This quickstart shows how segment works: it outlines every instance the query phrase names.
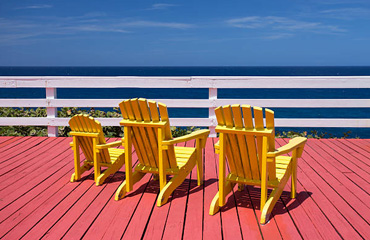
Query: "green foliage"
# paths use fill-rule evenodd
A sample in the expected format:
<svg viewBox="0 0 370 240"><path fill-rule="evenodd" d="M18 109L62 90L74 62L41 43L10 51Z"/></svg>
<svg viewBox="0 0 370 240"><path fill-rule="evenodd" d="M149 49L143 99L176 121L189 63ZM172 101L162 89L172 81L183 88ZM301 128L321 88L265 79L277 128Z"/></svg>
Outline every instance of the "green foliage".
<svg viewBox="0 0 370 240"><path fill-rule="evenodd" d="M177 137L183 136L200 129L201 128L197 128L193 126L191 127L171 127L171 131L172 135L174 138Z"/></svg>
<svg viewBox="0 0 370 240"><path fill-rule="evenodd" d="M287 138L302 137L319 139L324 138L336 138L338 137L333 137L333 135L329 133L323 132L319 132L315 130L308 132L307 131L301 132L290 131L286 132L285 131L281 132L276 132L276 138ZM349 131L343 133L343 137L340 138L346 138L350 136L351 131Z"/></svg>
<svg viewBox="0 0 370 240"><path fill-rule="evenodd" d="M65 118L69 118L77 114L86 114L96 118L122 118L118 108L113 108L113 111L104 112L93 108L87 109L74 108L61 108L58 112L58 117ZM47 136L47 127L41 126L0 126L0 136ZM45 117L47 116L45 108L14 108L0 108L0 117ZM311 131L309 134L307 131L301 132L290 131L276 132L276 138L291 138L299 136L318 139L323 138L334 138L331 134L315 131ZM123 137L123 128L118 126L104 126L103 130L106 137ZM183 136L199 129L195 127L171 127L171 130L173 137ZM67 134L71 131L68 125L64 127L59 127L58 130L59 136L70 136ZM343 138L347 138L350 135L351 131L343 133Z"/></svg>

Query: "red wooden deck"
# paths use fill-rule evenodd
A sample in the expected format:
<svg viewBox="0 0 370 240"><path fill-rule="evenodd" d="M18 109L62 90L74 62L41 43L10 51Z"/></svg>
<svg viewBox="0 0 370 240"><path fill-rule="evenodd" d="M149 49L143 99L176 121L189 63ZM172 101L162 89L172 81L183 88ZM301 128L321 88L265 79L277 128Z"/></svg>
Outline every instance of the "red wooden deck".
<svg viewBox="0 0 370 240"><path fill-rule="evenodd" d="M158 183L147 176L134 186L134 191L121 201L114 201L113 197L116 189L125 177L123 169L108 179L105 184L99 187L95 186L91 172L87 173L82 181L74 183L68 182L73 169L73 156L69 145L71 138L22 137L0 137L0 210L0 239L37 239L41 238L52 239L120 239L203 239L302 239L370 239L370 140L331 139L327 140L309 140L302 158L299 162L298 179L298 196L296 200L289 199L289 186L275 207L271 221L264 226L258 225L259 211L259 193L258 188L249 187L241 192L235 191L228 199L226 207L219 213L214 216L208 216L209 205L217 190L218 157L214 154L213 147L214 139L208 140L205 152L205 184L199 188L196 184L196 177L194 173L175 191L171 200L159 209L155 204L159 188ZM277 139L278 145L285 143L285 139Z"/></svg>

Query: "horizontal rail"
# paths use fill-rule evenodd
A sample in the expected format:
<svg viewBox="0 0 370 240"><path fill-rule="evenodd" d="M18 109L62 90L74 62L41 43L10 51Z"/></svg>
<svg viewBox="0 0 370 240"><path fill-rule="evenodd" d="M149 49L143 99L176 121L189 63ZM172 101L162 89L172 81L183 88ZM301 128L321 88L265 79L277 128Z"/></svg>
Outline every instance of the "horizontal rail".
<svg viewBox="0 0 370 240"><path fill-rule="evenodd" d="M38 99L0 99L0 107L45 107L47 111L47 118L0 118L0 125L5 126L25 125L42 126L48 126L48 136L57 136L57 126L67 126L69 118L57 118L57 108L64 107L96 107L107 108L116 107L124 99L57 99L57 88L209 88L209 99L156 99L171 108L208 108L209 118L172 118L170 123L174 126L192 126L209 127L211 131L210 136L214 137L217 123L214 111L217 106L232 104L247 104L255 106L274 108L370 108L370 99L218 99L217 92L219 88L282 89L370 89L370 76L319 76L300 77L282 76L276 77L222 76L212 77L208 76L202 77L138 77L130 76L108 77L72 77L66 76L12 77L0 77L0 88L46 88L46 98ZM277 127L370 127L370 119L352 119L296 118L291 119L277 118L275 122ZM121 119L115 118L99 118L104 126L118 126Z"/></svg>
<svg viewBox="0 0 370 240"><path fill-rule="evenodd" d="M370 127L370 119L353 119L331 118L327 119L323 118L276 118L275 123L276 127L290 127L294 126L305 127L357 127L366 128ZM0 118L0 125L15 126L19 125L40 126L68 126L69 118L50 118L28 117L19 117L15 118ZM212 119L208 118L170 118L171 125L176 126L197 126L202 127L215 126L216 124ZM104 126L120 126L119 123L122 119L120 118L95 118Z"/></svg>
<svg viewBox="0 0 370 240"><path fill-rule="evenodd" d="M370 99L215 99L211 100L207 99L153 99L153 100L164 103L171 108L204 108L215 107L223 105L242 104L246 104L254 106L259 106L279 108L296 108L300 107L305 108L370 108ZM100 107L109 108L118 107L118 103L120 103L123 99L2 99L0 103L0 107L77 107Z"/></svg>
<svg viewBox="0 0 370 240"><path fill-rule="evenodd" d="M343 76L337 77L333 76L307 77L293 77L289 76L269 77L236 77L230 76L212 77L208 76L202 77L133 77L129 76L111 77L62 77L47 76L43 77L0 77L0 87L5 88L288 88L286 89L298 88L370 88L370 76Z"/></svg>

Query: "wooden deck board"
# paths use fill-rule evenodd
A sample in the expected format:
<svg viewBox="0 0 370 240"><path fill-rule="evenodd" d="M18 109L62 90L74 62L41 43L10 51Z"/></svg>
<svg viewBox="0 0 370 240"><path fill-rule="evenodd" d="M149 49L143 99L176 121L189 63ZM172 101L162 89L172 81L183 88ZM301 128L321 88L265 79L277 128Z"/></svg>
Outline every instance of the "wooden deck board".
<svg viewBox="0 0 370 240"><path fill-rule="evenodd" d="M298 164L298 194L296 200L289 198L290 184L286 188L275 208L270 222L265 225L259 225L259 187L249 187L239 192L236 187L233 193L227 197L227 206L213 216L208 215L210 203L217 192L218 166L218 157L214 152L213 145L217 139L207 139L204 160L204 185L197 186L196 171L192 171L185 182L175 191L169 202L160 208L156 207L156 200L159 189L158 183L148 175L135 185L133 191L120 201L114 201L113 197L118 186L124 179L124 169L108 178L102 186L95 186L92 171L83 174L83 180L73 183L68 182L73 171L73 155L69 145L71 138L10 137L0 137L0 211L0 237L4 239L17 239L23 237L30 239L44 238L49 239L118 239L158 239L162 238L185 239L262 239L341 239L370 239L369 173L370 167L370 141L366 139L340 139L308 140L304 153ZM277 145L284 144L287 139L277 139ZM133 163L138 158L134 154Z"/></svg>

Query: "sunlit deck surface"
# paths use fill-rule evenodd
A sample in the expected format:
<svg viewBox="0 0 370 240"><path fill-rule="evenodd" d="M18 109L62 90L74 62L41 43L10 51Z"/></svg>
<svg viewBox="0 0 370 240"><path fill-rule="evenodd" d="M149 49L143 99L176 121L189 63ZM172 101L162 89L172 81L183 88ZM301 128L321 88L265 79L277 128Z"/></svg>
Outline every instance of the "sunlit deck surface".
<svg viewBox="0 0 370 240"><path fill-rule="evenodd" d="M56 239L64 238L69 239L162 239L261 239L370 239L370 140L325 139L319 140L309 139L298 165L298 199L290 199L288 186L273 211L273 215L270 222L263 226L259 225L259 189L250 187L240 192L235 189L220 213L213 216L208 215L210 203L217 191L218 167L218 156L214 153L213 144L217 139L208 139L205 151L204 166L204 185L198 187L196 183L196 171L192 172L187 179L174 193L169 202L160 208L155 205L160 185L148 175L134 186L134 191L121 201L114 201L114 194L118 186L125 178L124 169L107 179L103 186L95 186L92 172L85 173L81 181L73 183L69 182L73 167L73 153L69 146L71 138L23 137L0 137L1 190L0 197L0 236L4 239L37 239L41 238ZM277 139L277 145L285 144L286 139ZM194 145L192 141L186 145Z"/></svg>

